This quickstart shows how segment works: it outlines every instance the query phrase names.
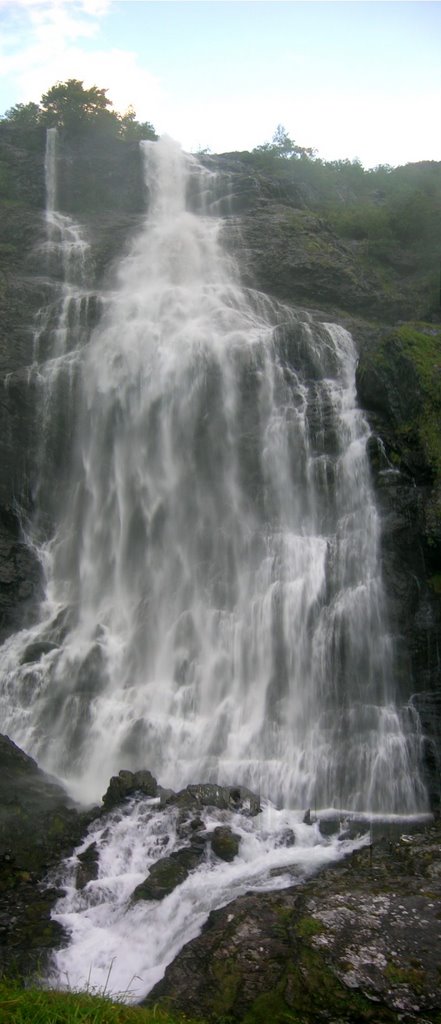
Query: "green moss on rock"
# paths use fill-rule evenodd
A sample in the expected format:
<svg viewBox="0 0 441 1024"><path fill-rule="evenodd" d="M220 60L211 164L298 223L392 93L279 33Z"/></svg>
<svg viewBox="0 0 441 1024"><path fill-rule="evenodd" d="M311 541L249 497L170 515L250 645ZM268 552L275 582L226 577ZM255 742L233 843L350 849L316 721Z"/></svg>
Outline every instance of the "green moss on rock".
<svg viewBox="0 0 441 1024"><path fill-rule="evenodd" d="M301 938L308 938L320 934L324 931L324 927L320 921L311 916L304 916L296 923L296 931Z"/></svg>

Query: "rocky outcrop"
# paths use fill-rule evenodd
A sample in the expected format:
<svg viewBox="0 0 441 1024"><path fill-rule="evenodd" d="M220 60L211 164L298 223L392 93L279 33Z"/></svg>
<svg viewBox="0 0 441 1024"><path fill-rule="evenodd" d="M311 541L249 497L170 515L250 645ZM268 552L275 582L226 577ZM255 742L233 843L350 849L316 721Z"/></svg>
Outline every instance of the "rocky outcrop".
<svg viewBox="0 0 441 1024"><path fill-rule="evenodd" d="M207 1021L225 1020L247 1024L270 1021L277 1024L293 1019L308 1024L333 1021L384 1024L435 1020L441 1008L438 951L441 938L441 923L438 912L441 887L440 827L431 826L420 832L373 837L373 845L354 853L348 860L301 886L280 892L247 895L212 913L201 935L184 948L145 1002L148 1006L167 1007Z"/></svg>
<svg viewBox="0 0 441 1024"><path fill-rule="evenodd" d="M365 262L362 246L338 238L323 218L307 209L301 209L283 204L276 200L266 201L242 215L238 221L227 223L224 232L227 245L239 260L244 283L251 287L256 287L286 302L299 304L308 307L326 309L329 319L340 319L349 313L388 321L411 314L413 310L408 296L402 293L398 281L392 290L387 276Z"/></svg>

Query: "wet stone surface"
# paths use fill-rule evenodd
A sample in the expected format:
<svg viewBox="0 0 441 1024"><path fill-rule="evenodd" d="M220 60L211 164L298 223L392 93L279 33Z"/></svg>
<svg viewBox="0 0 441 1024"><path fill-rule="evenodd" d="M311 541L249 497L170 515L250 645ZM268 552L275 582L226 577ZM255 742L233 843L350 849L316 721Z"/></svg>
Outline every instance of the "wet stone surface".
<svg viewBox="0 0 441 1024"><path fill-rule="evenodd" d="M374 1024L438 1024L441 1018L441 823L437 821L407 836L398 831L375 841L371 849L368 845L303 885L279 892L247 895L211 914L203 933L184 948L148 998L147 1004L167 1005L210 1021L222 1020L247 1024L294 1021L298 1024L321 1022L370 1022Z"/></svg>
<svg viewBox="0 0 441 1024"><path fill-rule="evenodd" d="M43 967L50 949L62 941L63 933L58 923L51 920L50 915L55 901L61 893L48 885L46 880L49 871L79 843L89 823L96 814L96 809L89 812L80 811L58 783L39 769L34 760L28 756L7 737L0 735L0 973L4 971L26 976Z"/></svg>

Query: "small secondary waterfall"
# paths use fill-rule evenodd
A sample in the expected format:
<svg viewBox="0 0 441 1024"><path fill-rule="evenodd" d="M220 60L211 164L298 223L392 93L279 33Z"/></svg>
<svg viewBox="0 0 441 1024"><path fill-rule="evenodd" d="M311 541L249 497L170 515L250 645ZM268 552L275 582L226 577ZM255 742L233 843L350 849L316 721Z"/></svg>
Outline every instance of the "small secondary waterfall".
<svg viewBox="0 0 441 1024"><path fill-rule="evenodd" d="M46 239L40 249L42 269L46 271L51 295L50 301L39 311L34 333L33 362L30 373L37 385L40 397L38 410L40 439L34 483L37 511L33 541L39 543L47 528L47 521L57 516L63 491L68 482L69 470L64 453L69 451L69 439L74 427L76 409L80 400L78 394L79 372L83 348L90 335L90 325L96 316L97 296L90 288L93 272L90 259L90 247L80 226L70 217L57 210L57 130L53 128L47 131L45 166L46 188ZM46 552L42 548L41 553L45 562Z"/></svg>
<svg viewBox="0 0 441 1024"><path fill-rule="evenodd" d="M56 211L55 134L48 133L48 256L59 261L64 283L55 325L52 310L43 314L36 335L37 372L44 378L45 412L40 470L48 506L58 522L51 538L39 539L48 582L38 624L6 642L2 653L1 707L5 731L85 800L98 799L115 770L149 767L165 786L204 780L247 785L284 807L342 807L353 811L411 814L426 810L425 790L419 778L419 724L410 709L399 709L395 690L393 645L389 635L378 553L379 529L365 451L368 428L354 397L355 352L350 335L340 326L322 322L240 286L237 270L220 243L221 219L213 214L220 187L217 178L167 139L143 145L150 210L128 254L120 261L114 289L101 297L103 313L89 340L91 294L87 291L87 248L75 223ZM53 501L49 437L69 435L68 462ZM66 380L76 383L65 402Z"/></svg>

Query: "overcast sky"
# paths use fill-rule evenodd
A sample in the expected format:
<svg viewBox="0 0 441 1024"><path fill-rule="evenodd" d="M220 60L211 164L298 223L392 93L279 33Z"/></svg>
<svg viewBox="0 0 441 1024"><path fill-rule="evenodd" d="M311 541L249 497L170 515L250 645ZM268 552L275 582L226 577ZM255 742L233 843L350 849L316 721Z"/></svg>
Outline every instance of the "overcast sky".
<svg viewBox="0 0 441 1024"><path fill-rule="evenodd" d="M423 159L441 160L441 2L381 2L260 0L155 0L0 0L0 113L18 102L37 101L52 84L74 77L107 90L116 110L122 112L132 103L139 119L152 121L157 131L174 136L187 150L208 147L214 152L251 148L270 139L280 122L298 144L314 147L324 159L359 157L366 167L384 163L395 165Z"/></svg>

